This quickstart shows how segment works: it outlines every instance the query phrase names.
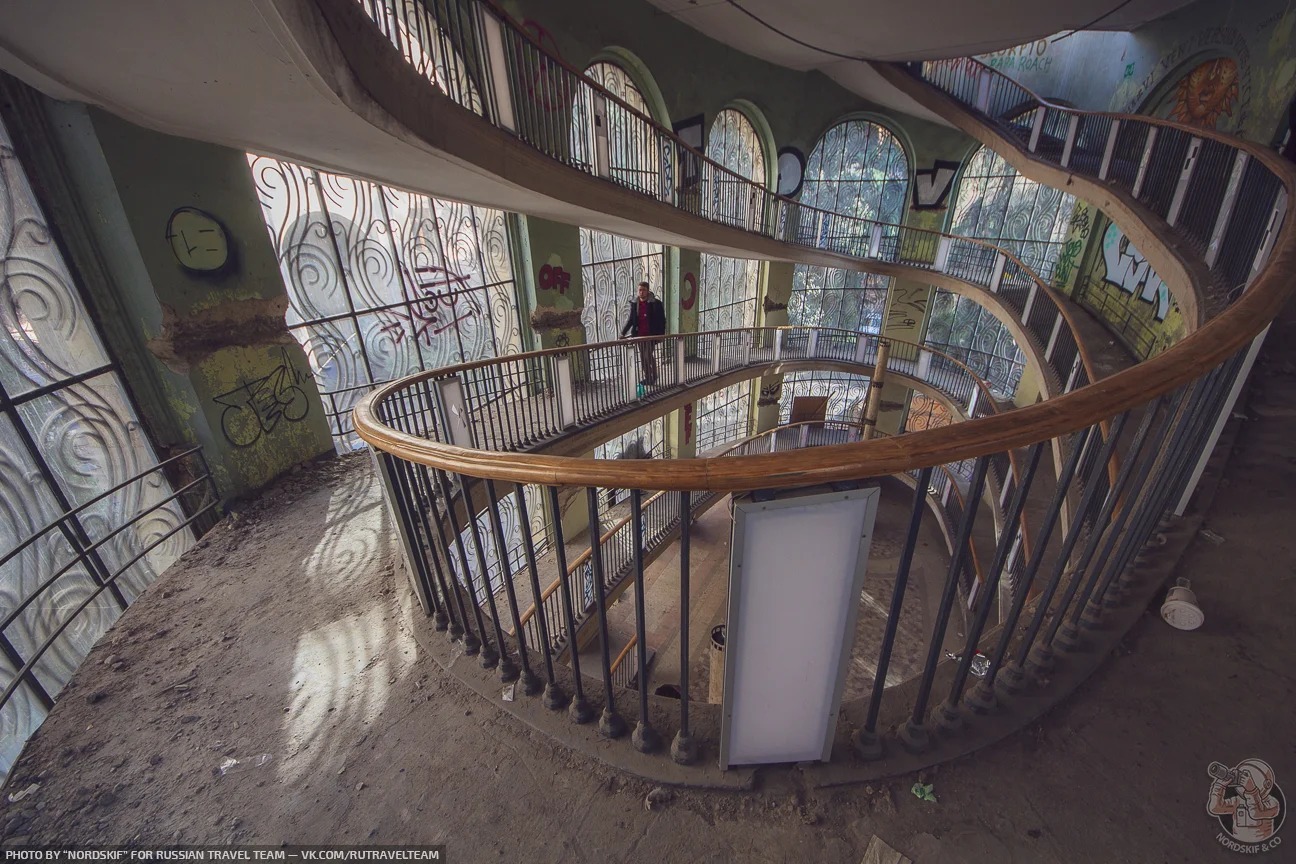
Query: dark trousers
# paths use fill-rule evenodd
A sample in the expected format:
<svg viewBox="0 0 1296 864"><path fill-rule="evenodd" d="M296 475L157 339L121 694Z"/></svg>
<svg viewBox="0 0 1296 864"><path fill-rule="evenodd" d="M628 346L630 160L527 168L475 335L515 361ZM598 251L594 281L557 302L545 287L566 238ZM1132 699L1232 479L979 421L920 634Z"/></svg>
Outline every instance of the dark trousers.
<svg viewBox="0 0 1296 864"><path fill-rule="evenodd" d="M659 340L641 341L637 346L639 351L642 375L642 379L645 384L651 385L656 383L658 370L655 352Z"/></svg>

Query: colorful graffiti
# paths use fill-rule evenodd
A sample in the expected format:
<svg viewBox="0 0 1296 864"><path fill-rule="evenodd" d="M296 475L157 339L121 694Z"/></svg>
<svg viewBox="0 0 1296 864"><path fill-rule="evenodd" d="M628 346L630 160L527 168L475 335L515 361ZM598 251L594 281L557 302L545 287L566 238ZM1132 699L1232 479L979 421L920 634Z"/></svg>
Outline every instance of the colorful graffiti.
<svg viewBox="0 0 1296 864"><path fill-rule="evenodd" d="M1143 255L1113 223L1109 225L1103 237L1102 245L1105 268L1104 281L1111 284L1153 306L1153 316L1156 321L1164 321L1170 309L1170 298L1168 289Z"/></svg>
<svg viewBox="0 0 1296 864"><path fill-rule="evenodd" d="M1239 91L1237 62L1229 58L1217 58L1197 65L1175 85L1174 104L1170 111L1171 118L1189 124L1206 128L1216 128L1221 117L1232 117Z"/></svg>

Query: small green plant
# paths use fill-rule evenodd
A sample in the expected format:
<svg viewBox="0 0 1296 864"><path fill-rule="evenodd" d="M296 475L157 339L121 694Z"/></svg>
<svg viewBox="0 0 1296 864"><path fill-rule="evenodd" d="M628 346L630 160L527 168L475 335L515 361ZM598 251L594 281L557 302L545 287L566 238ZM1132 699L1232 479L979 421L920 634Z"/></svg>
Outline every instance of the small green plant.
<svg viewBox="0 0 1296 864"><path fill-rule="evenodd" d="M911 789L912 794L919 799L935 803L937 799L933 792L933 784L924 784L920 782L915 782Z"/></svg>

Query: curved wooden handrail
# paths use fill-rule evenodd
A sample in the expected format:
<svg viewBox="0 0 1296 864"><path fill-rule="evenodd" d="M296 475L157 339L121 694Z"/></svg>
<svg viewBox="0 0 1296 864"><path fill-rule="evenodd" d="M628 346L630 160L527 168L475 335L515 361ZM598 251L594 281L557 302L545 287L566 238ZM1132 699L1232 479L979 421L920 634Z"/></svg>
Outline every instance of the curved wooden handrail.
<svg viewBox="0 0 1296 864"><path fill-rule="evenodd" d="M1089 380L1094 380L1096 367L1075 323L1072 312L1059 302L1060 293L1041 279L1012 252L981 239L948 234L931 229L847 215L803 204L764 185L756 183L708 157L705 153L682 140L674 131L633 106L562 58L550 53L540 41L521 25L495 0L475 0L506 29L529 45L543 60L546 65L563 71L579 80L580 86L588 88L642 123L659 139L669 141L676 151L705 166L726 184L733 184L750 189L749 197L759 195L764 207L761 220L762 227L772 220L771 205L782 205L792 212L821 216L834 222L866 226L876 225L897 232L966 242L1005 256L1019 266L1046 294L1071 331ZM486 118L486 104L483 99L474 112ZM366 4L362 4L370 20L382 27ZM776 236L776 229L751 232L767 236ZM782 237L783 242L798 246L805 245ZM622 186L628 192L643 194L640 190ZM479 91L485 92L485 82L478 82ZM869 234L862 228L856 232L861 237ZM862 261L869 259L852 256Z"/></svg>
<svg viewBox="0 0 1296 864"><path fill-rule="evenodd" d="M621 665L627 658L638 643L638 633L632 635L625 645L618 654L611 664L609 674L615 675Z"/></svg>
<svg viewBox="0 0 1296 864"><path fill-rule="evenodd" d="M1264 267L1241 299L1182 341L1148 361L1070 393L1003 415L990 416L951 427L909 433L902 446L895 438L826 446L807 452L673 461L644 466L618 465L592 459L535 455L489 453L434 443L387 428L377 420L372 405L411 382L439 373L432 372L388 384L367 397L355 410L355 427L363 440L398 457L472 476L548 485L595 485L620 488L729 491L802 485L958 461L1052 439L1104 421L1192 381L1236 353L1274 319L1291 292L1296 271L1296 239L1291 219L1286 219ZM1153 118L1104 112L1081 112L1037 100L1058 110L1092 114L1172 128L1224 142L1266 165L1292 197L1296 182L1292 166L1259 146L1226 135ZM769 190L732 175L767 194ZM781 199L804 211L804 207L788 199ZM984 242L1000 254L1012 254ZM1052 298L1053 292L1035 277ZM903 231L923 231L901 225Z"/></svg>

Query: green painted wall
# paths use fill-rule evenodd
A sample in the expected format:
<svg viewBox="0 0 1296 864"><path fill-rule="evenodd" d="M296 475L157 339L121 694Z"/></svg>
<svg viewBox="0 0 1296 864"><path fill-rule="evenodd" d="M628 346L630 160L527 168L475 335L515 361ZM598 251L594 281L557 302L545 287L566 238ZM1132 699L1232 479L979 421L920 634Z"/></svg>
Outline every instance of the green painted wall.
<svg viewBox="0 0 1296 864"><path fill-rule="evenodd" d="M884 108L855 95L819 72L804 73L768 63L712 40L642 0L618 0L614 5L588 0L505 0L502 6L570 64L583 69L611 47L623 48L636 56L660 88L671 123L703 114L708 129L716 114L736 100L748 100L766 117L777 147L794 146L808 156L819 136L838 120L850 114L870 112L889 118L913 147L912 156L920 167L954 148L966 150L968 138L956 130Z"/></svg>
<svg viewBox="0 0 1296 864"><path fill-rule="evenodd" d="M523 332L529 332L535 348L547 348L586 344L586 338L579 316L584 303L579 231L577 227L534 216L520 217L523 245L514 268L522 271L516 274L527 287L528 308L519 310Z"/></svg>
<svg viewBox="0 0 1296 864"><path fill-rule="evenodd" d="M160 391L163 404L151 410L167 414L158 443L162 451L201 443L222 496L233 499L256 491L293 466L333 449L322 405L303 352L287 332L283 316L288 300L265 229L244 153L149 131L103 113L74 106L54 107L56 143L66 152L71 182L87 213L92 239L113 282L117 306L128 320L112 322L115 329L131 330L139 343L147 345L148 359L137 374L152 380L128 380L134 391ZM231 253L229 266L218 274L196 274L182 268L173 253L166 233L170 216L178 207L196 207L213 215L228 231Z"/></svg>

